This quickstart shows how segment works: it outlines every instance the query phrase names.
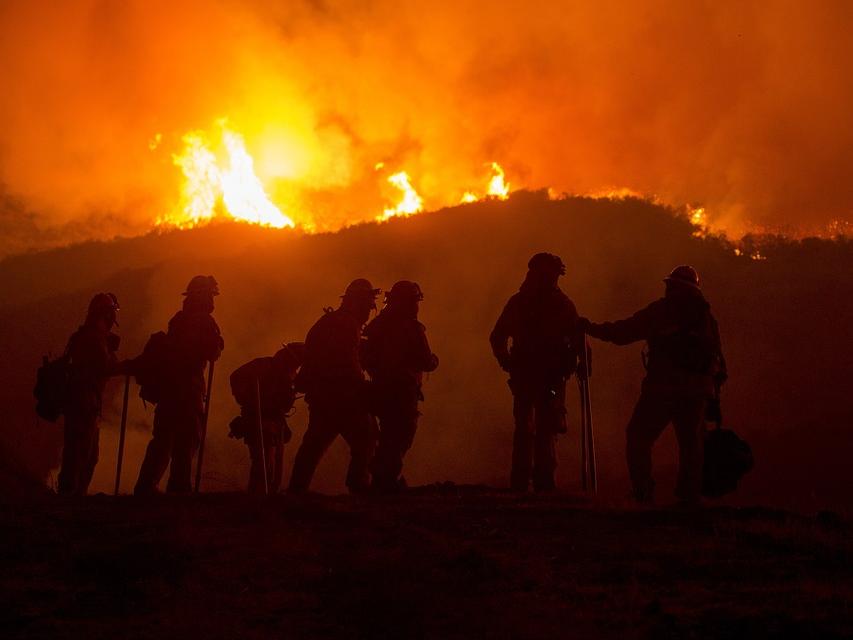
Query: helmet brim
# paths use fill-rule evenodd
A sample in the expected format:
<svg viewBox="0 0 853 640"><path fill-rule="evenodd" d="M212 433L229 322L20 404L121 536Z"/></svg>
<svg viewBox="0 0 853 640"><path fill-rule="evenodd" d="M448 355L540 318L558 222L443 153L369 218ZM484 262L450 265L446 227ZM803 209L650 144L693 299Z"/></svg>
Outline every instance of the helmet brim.
<svg viewBox="0 0 853 640"><path fill-rule="evenodd" d="M672 283L685 286L686 287L701 291L701 288L698 284L670 276L667 276L662 280L666 283Z"/></svg>

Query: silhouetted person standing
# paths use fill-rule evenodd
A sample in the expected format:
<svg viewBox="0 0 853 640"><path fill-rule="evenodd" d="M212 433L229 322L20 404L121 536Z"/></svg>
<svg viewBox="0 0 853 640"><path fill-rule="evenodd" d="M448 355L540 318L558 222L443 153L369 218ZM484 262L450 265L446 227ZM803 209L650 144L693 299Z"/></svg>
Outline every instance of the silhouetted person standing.
<svg viewBox="0 0 853 640"><path fill-rule="evenodd" d="M699 500L702 480L702 450L704 422L707 404L715 395L715 386L724 383L727 374L716 321L701 291L697 272L691 266L679 266L666 277L665 296L625 320L596 324L581 318L580 327L591 336L620 345L625 345L642 340L647 341L646 375L639 398L627 428L627 460L635 498L643 503L652 501L654 485L651 470L651 452L653 444L671 421L674 426L679 448L679 468L676 495L681 501L692 502Z"/></svg>
<svg viewBox="0 0 853 640"><path fill-rule="evenodd" d="M492 350L501 367L510 374L509 384L514 398L513 410L515 422L511 477L511 489L527 492L532 475L534 490L551 491L555 486L554 474L556 467L555 441L557 434L566 432L565 386L567 378L576 370L577 356L573 346L577 317L575 305L558 287L558 278L565 274L565 267L559 256L540 252L530 259L526 277L518 292L509 299L490 336Z"/></svg>
<svg viewBox="0 0 853 640"><path fill-rule="evenodd" d="M309 422L295 460L289 490L296 492L307 490L320 459L339 434L344 438L350 449L351 458L345 483L351 492L358 492L368 488L370 478L368 469L375 444L375 425L369 410L365 378L360 358L363 328L376 304L375 300L379 292L366 279L356 279L348 286L338 309L328 309L309 331L306 338L304 362L297 377L297 390L304 392L309 409Z"/></svg>
<svg viewBox="0 0 853 640"><path fill-rule="evenodd" d="M58 492L63 495L85 495L92 478L99 454L99 431L98 422L101 412L103 395L107 379L124 371L126 365L117 361L116 353L119 343L119 337L111 331L116 322L119 307L116 297L110 293L100 293L92 297L84 324L70 337L66 350L69 360L64 413L64 442L61 467L58 480Z"/></svg>
<svg viewBox="0 0 853 640"><path fill-rule="evenodd" d="M200 443L204 407L205 383L205 365L218 359L224 346L219 327L212 316L215 296L219 295L218 285L214 277L198 275L192 278L187 287L182 310L178 311L168 323L167 340L169 352L167 369L163 372L164 382L154 415L153 436L147 448L134 493L140 495L157 493L160 480L171 462L167 491L171 493L188 493L192 491L191 478L192 459Z"/></svg>
<svg viewBox="0 0 853 640"><path fill-rule="evenodd" d="M401 475L404 455L413 445L419 415L418 402L424 398L421 391L423 373L434 371L438 365L438 358L431 350L427 340L425 326L418 321L419 305L424 296L418 284L408 281L398 281L386 295L386 305L378 316L366 326L363 354L364 365L372 380L373 410L379 422L378 446L371 467L373 488L382 491L393 491L405 485Z"/></svg>
<svg viewBox="0 0 853 640"><path fill-rule="evenodd" d="M296 397L294 381L304 355L304 344L300 342L291 342L276 352L274 356L257 358L245 364L233 372L230 378L232 392L241 409L240 416L232 420L230 436L244 440L250 451L251 465L248 492L262 495L265 489L263 468L265 462L267 471L267 488L270 493L277 493L281 485L283 470L283 446L291 440L292 433L287 423L287 414L292 409ZM258 406L259 400L263 430L263 452L260 432L258 428Z"/></svg>

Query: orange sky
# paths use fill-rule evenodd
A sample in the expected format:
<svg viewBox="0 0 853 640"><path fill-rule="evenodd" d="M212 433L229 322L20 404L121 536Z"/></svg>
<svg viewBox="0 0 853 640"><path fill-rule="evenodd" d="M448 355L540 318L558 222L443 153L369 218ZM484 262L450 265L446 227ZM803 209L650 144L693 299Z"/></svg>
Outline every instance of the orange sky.
<svg viewBox="0 0 853 640"><path fill-rule="evenodd" d="M846 2L429 2L358 1L277 3L186 0L84 0L62 3L35 1L0 4L0 73L5 81L0 103L0 229L5 237L0 253L65 241L143 232L180 205L181 173L171 159L190 130L214 131L220 117L243 136L269 197L290 217L321 229L374 218L398 196L385 180L391 172L406 170L428 209L457 203L464 191L485 189L491 160L501 163L512 186L582 193L624 186L676 203L702 203L716 222L736 233L749 223L818 230L834 219L853 219L853 128L849 124L853 95L850 71L853 4Z"/></svg>

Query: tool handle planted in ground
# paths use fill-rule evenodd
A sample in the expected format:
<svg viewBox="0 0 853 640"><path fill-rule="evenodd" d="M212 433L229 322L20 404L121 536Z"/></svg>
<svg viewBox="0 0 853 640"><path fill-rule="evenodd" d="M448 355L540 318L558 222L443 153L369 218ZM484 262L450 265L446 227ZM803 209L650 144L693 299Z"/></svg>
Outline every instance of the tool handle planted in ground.
<svg viewBox="0 0 853 640"><path fill-rule="evenodd" d="M130 373L125 376L125 383L123 397L123 402L120 427L120 432L117 457L117 462L116 475L114 489L114 495L118 495L119 492L126 432L128 409L129 399Z"/></svg>
<svg viewBox="0 0 853 640"><path fill-rule="evenodd" d="M264 495L268 495L269 491L265 443L264 438L261 400L260 385L260 377L256 377L256 404L257 424L259 436L260 449L263 475L264 485Z"/></svg>
<svg viewBox="0 0 853 640"><path fill-rule="evenodd" d="M586 358L586 367L587 375L584 383L586 400L585 404L587 413L587 439L590 480L590 487L593 493L597 493L598 484L597 481L597 465L593 421L591 405L590 386L590 380L592 373L592 357L591 346L585 335L584 341L585 345L584 351Z"/></svg>
<svg viewBox="0 0 853 640"><path fill-rule="evenodd" d="M202 422L202 427L200 439L196 471L195 486L195 493L199 493L202 474L204 452L206 435L211 399L214 368L214 361L210 361L209 364L207 385Z"/></svg>

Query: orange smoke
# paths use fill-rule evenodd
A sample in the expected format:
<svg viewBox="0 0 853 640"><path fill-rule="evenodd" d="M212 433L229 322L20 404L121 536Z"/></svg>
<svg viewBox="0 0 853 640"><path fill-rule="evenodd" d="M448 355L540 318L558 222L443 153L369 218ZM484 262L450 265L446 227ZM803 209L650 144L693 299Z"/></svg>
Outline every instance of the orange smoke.
<svg viewBox="0 0 853 640"><path fill-rule="evenodd" d="M377 159L407 174L425 210L487 196L504 197L510 187L484 184L483 168L497 159L513 188L552 188L558 192L593 194L617 185L673 203L702 203L710 225L738 231L754 224L788 230L847 229L853 207L853 130L847 123L853 99L846 61L853 58L853 40L847 34L853 10L848 2L655 3L526 4L439 0L428 6L384 0L292 3L131 0L0 3L0 73L6 82L0 97L0 201L0 255L15 247L148 231L158 220L191 225L222 215L325 231L372 219L399 204L402 192L373 169ZM237 200L226 196L227 151L220 150L214 123L224 115L252 163L241 168ZM207 174L189 195L186 170L205 172L204 165L174 164L171 157L184 157L189 132L206 132L202 145L215 156L220 180Z"/></svg>

